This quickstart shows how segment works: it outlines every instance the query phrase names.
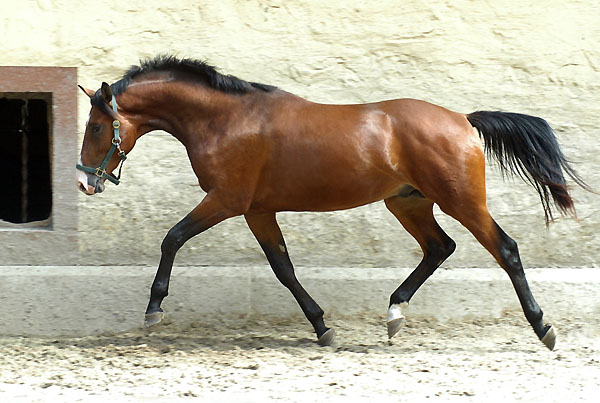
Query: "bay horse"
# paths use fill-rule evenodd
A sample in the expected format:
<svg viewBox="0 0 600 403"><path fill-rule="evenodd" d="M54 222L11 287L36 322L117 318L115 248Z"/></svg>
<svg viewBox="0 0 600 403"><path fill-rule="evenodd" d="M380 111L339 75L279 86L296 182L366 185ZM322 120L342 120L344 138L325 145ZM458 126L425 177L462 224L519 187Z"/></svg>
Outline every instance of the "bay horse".
<svg viewBox="0 0 600 403"><path fill-rule="evenodd" d="M290 290L315 331L319 345L331 345L335 334L323 321L323 311L297 280L275 213L283 211L330 211L348 209L383 200L387 208L422 247L423 257L420 263L390 297L387 319L388 337L395 336L405 321L403 310L415 292L455 250L455 242L440 228L433 215L434 204L467 228L508 274L527 318L537 336L550 349L554 349L556 334L552 326L543 322L543 314L528 285L515 241L493 220L486 205L485 150L498 161L503 173L516 174L531 184L539 194L547 223L553 219L552 204L563 213L575 212L565 179L565 174L582 186L586 186L564 157L554 133L545 120L524 114L480 111L468 114L457 113L424 101L404 99L357 105L330 105L314 103L277 88L224 75L203 61L162 55L131 67L121 79L110 86L104 81L98 91L81 88L89 97L92 105L81 150L78 175L78 189L89 195L104 191L106 179L118 185L121 176L113 173L143 134L159 129L170 133L184 145L205 197L190 213L169 230L161 245L161 257L144 319L148 327L163 320L162 300L167 296L172 267L176 253L188 239L231 217L243 215L279 281Z"/></svg>

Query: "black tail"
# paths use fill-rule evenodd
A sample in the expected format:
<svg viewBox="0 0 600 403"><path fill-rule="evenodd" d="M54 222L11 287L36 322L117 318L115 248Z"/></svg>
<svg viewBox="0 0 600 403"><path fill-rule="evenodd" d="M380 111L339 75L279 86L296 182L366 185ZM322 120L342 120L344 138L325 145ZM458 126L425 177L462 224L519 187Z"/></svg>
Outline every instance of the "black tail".
<svg viewBox="0 0 600 403"><path fill-rule="evenodd" d="M499 112L478 111L466 116L472 126L476 128L483 139L489 157L494 156L498 162L503 173L516 174L535 188L539 195L543 206L547 223L553 219L550 196L561 212L575 214L574 204L568 190L564 175L565 172L574 182L588 190L589 188L570 165L562 152L552 129L544 119L522 114Z"/></svg>

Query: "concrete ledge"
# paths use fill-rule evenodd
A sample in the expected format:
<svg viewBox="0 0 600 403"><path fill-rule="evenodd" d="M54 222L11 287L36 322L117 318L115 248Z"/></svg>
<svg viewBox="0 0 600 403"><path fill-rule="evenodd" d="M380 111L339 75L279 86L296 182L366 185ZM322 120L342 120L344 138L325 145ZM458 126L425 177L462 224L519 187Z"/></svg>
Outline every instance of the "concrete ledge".
<svg viewBox="0 0 600 403"><path fill-rule="evenodd" d="M152 267L41 267L0 267L0 300L4 313L0 334L32 336L81 335L125 331L141 327L151 285L156 269ZM301 321L302 313L291 295L276 279L269 267L174 267L169 296L163 304L168 319L176 321L212 322L221 320L225 316L267 315L277 317L297 316ZM439 269L415 295L407 312L410 317L460 318L499 317L504 310L521 310L516 295L506 274L500 269ZM326 317L339 317L367 313L375 315L385 315L389 296L412 269L386 268L377 269L353 268L329 268L323 269L298 267L297 275L302 284L326 312ZM600 284L600 269L530 269L527 274L533 293L549 321L558 321L563 317L596 319L600 314L600 299L597 294Z"/></svg>

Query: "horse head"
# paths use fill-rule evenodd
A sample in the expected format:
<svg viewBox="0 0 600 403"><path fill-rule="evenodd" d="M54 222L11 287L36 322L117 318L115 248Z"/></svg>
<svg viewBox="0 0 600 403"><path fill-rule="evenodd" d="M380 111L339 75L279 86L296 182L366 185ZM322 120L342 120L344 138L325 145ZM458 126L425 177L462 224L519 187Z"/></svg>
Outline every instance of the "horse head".
<svg viewBox="0 0 600 403"><path fill-rule="evenodd" d="M79 190L88 195L102 192L105 188L104 184L107 179L115 184L119 184L120 178L120 166L126 158L126 154L134 147L136 137L134 125L119 111L115 95L107 83L103 82L99 90L95 91L78 86L91 99L91 108L86 128L79 162L76 167L79 171L77 178ZM116 177L112 172L119 166L119 173Z"/></svg>

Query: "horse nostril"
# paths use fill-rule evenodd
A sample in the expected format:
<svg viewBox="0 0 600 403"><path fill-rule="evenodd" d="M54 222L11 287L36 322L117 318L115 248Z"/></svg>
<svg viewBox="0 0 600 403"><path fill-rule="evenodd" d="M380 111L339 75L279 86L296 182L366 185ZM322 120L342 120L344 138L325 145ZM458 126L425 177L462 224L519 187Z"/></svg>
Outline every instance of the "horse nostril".
<svg viewBox="0 0 600 403"><path fill-rule="evenodd" d="M100 193L104 191L105 189L105 187L102 181L98 180L96 183L95 187L95 191L96 193Z"/></svg>
<svg viewBox="0 0 600 403"><path fill-rule="evenodd" d="M84 192L85 194L86 190L85 186L81 183L78 184L78 189L83 192Z"/></svg>

